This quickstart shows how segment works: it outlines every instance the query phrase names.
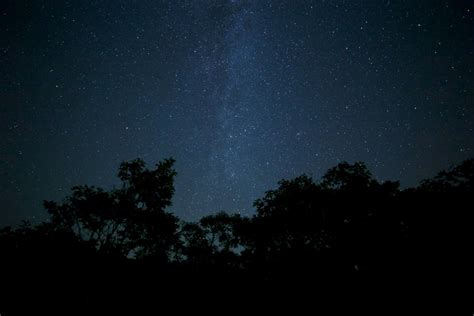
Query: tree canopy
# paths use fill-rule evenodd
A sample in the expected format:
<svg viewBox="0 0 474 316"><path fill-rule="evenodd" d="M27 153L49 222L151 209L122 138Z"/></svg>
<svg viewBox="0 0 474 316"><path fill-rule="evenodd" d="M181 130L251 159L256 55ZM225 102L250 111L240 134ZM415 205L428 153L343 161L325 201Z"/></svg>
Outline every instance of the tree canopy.
<svg viewBox="0 0 474 316"><path fill-rule="evenodd" d="M321 286L351 282L374 282L381 279L391 284L410 282L419 277L427 277L434 271L448 273L449 262L439 253L450 252L453 257L458 249L447 241L456 235L458 248L470 247L471 228L464 226L473 219L465 205L472 205L474 174L474 159L468 160L420 183L416 188L401 189L397 181L381 182L374 178L365 164L342 162L330 169L317 181L306 175L279 181L276 188L268 191L254 203L255 214L250 217L224 212L206 216L195 222L183 221L167 210L172 202L176 172L173 159L165 159L148 170L143 160L137 159L120 164L118 176L122 184L109 190L85 185L73 187L69 196L60 202L45 201L44 206L50 216L48 221L34 226L26 222L18 228L5 227L0 232L0 245L4 266L12 271L23 271L21 279L24 283L62 282L65 275L70 281L79 275L77 290L70 295L54 291L69 302L76 302L77 297L96 298L97 292L83 291L88 287L105 287L111 296L121 296L116 288L121 281L129 287L123 292L133 298L133 288L149 279L167 290L175 284L205 284L252 287L258 284L286 284L297 281L309 284L314 281ZM47 274L40 276L24 272L32 261ZM61 283L66 289L71 286L68 282ZM14 284L19 279L7 279Z"/></svg>

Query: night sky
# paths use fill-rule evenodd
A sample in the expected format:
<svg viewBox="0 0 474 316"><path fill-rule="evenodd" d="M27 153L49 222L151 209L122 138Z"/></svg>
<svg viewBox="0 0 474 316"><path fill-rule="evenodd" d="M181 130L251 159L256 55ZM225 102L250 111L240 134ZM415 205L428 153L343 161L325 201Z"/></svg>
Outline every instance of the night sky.
<svg viewBox="0 0 474 316"><path fill-rule="evenodd" d="M159 160L172 156L177 160L176 192L171 210L183 219L192 220L222 210L250 215L254 212L252 202L267 190L275 188L278 180L306 173L318 178L329 168L341 161L365 161L377 179L400 180L403 187L416 185L420 180L474 155L474 91L473 86L474 30L472 1L228 1L25 1L13 0L0 3L0 79L0 225L17 224L21 219L42 220L47 216L41 205L43 199L61 200L73 185L86 184L109 188L118 184L117 169L121 161L141 157L151 166Z"/></svg>

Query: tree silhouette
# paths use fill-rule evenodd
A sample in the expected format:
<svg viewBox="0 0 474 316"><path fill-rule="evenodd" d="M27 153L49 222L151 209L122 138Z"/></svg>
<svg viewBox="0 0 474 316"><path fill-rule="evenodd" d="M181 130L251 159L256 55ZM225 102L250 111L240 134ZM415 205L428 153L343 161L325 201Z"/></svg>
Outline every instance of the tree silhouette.
<svg viewBox="0 0 474 316"><path fill-rule="evenodd" d="M170 205L174 189L173 183L176 173L173 168L174 160L168 159L158 163L155 170L146 170L144 160L137 159L130 162L123 162L120 166L118 175L122 183L121 188L106 191L100 188L85 186L77 186L72 188L72 194L61 203L45 201L44 205L51 216L51 222L56 230L66 231L75 234L79 240L93 245L99 252L112 253L124 256L149 257L167 261L170 253L180 240L177 234L178 224L178 219L172 214L165 212L165 208Z"/></svg>
<svg viewBox="0 0 474 316"><path fill-rule="evenodd" d="M172 293L189 293L198 298L212 288L215 297L230 299L234 297L221 289L245 288L240 293L252 293L261 299L264 292L273 300L287 290L302 288L301 284L309 286L321 296L324 292L335 293L343 288L353 296L362 285L376 288L403 287L406 293L436 289L442 284L453 287L450 275L465 280L473 262L467 254L474 239L471 226L474 173L474 159L468 160L421 183L418 187L401 190L397 181L380 182L373 177L365 164L342 162L330 169L317 182L306 175L279 181L277 188L268 191L254 203L256 213L250 217L223 212L203 217L198 222L184 222L165 209L171 205L174 189L174 159L166 159L156 164L154 169L147 169L143 160L137 159L120 164L118 175L122 185L110 190L84 185L73 187L70 195L61 202L45 201L44 205L51 218L35 227L26 222L16 229L6 227L0 230L0 248L2 252L2 270L11 272L4 279L3 295L10 306L20 306L20 293L36 304L52 299L70 306L100 306L123 303L135 306L138 302L159 300L163 304L174 298L184 301L184 297ZM150 293L145 286L155 288ZM41 291L49 286L49 291Z"/></svg>
<svg viewBox="0 0 474 316"><path fill-rule="evenodd" d="M421 182L420 188L427 191L444 193L453 192L473 192L474 188L474 159L469 159L454 167L450 170L446 171L444 170L440 172L432 179L426 179Z"/></svg>

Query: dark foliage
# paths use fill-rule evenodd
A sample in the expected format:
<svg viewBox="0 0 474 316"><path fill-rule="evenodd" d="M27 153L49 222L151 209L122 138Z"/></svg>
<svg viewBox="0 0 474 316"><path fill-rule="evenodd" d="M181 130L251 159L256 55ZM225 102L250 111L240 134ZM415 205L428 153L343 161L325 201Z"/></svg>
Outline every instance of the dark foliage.
<svg viewBox="0 0 474 316"><path fill-rule="evenodd" d="M274 307L280 297L287 300L294 295L322 301L328 297L341 302L348 298L399 290L404 298L399 303L424 292L434 299L449 288L451 292L457 288L456 281L472 282L470 273L472 242L472 216L474 172L474 160L469 160L430 179L425 180L416 188L401 190L398 182L378 182L363 163L341 163L327 171L319 182L305 175L289 180L280 181L277 188L269 191L254 203L257 212L251 218L223 212L204 217L196 223L183 222L165 209L170 206L174 190L174 160L170 159L158 163L153 170L146 169L143 160L121 163L118 175L123 185L110 191L88 186L73 187L70 196L60 203L45 200L44 204L51 220L36 226L26 223L15 229L7 227L0 230L0 247L2 255L3 287L2 305L11 311L23 310L26 300L29 306L41 306L47 310L68 311L99 307L114 308L144 306L164 306L174 299L182 302L191 297L212 300L225 298L237 305L253 298L265 303L265 294L272 298Z"/></svg>

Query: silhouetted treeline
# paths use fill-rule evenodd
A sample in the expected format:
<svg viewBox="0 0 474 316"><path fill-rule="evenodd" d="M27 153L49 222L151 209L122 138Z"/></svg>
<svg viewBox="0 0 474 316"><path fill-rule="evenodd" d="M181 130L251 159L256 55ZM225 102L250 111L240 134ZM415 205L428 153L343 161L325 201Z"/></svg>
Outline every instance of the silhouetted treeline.
<svg viewBox="0 0 474 316"><path fill-rule="evenodd" d="M263 299L262 294L275 293L273 305L281 298L304 294L316 301L325 297L342 298L380 291L399 289L405 298L429 293L434 301L448 291L458 290L471 281L473 228L474 158L420 183L419 187L401 190L397 181L378 182L363 163L341 163L330 169L318 182L305 175L289 180L280 181L277 188L269 191L254 203L256 214L250 217L222 212L201 218L198 222L184 222L165 209L170 206L174 190L174 159L168 159L158 163L154 169L147 169L143 161L139 159L121 164L118 174L122 185L109 191L89 186L74 186L70 195L62 202L44 201L44 207L50 215L50 220L35 226L25 223L18 228L5 227L0 232L0 244L2 271L2 307L14 313L27 305L47 310L66 306L69 313L77 308L135 306L163 306L169 298L184 302L191 297L208 298L209 302L226 297L238 304L245 300Z"/></svg>

